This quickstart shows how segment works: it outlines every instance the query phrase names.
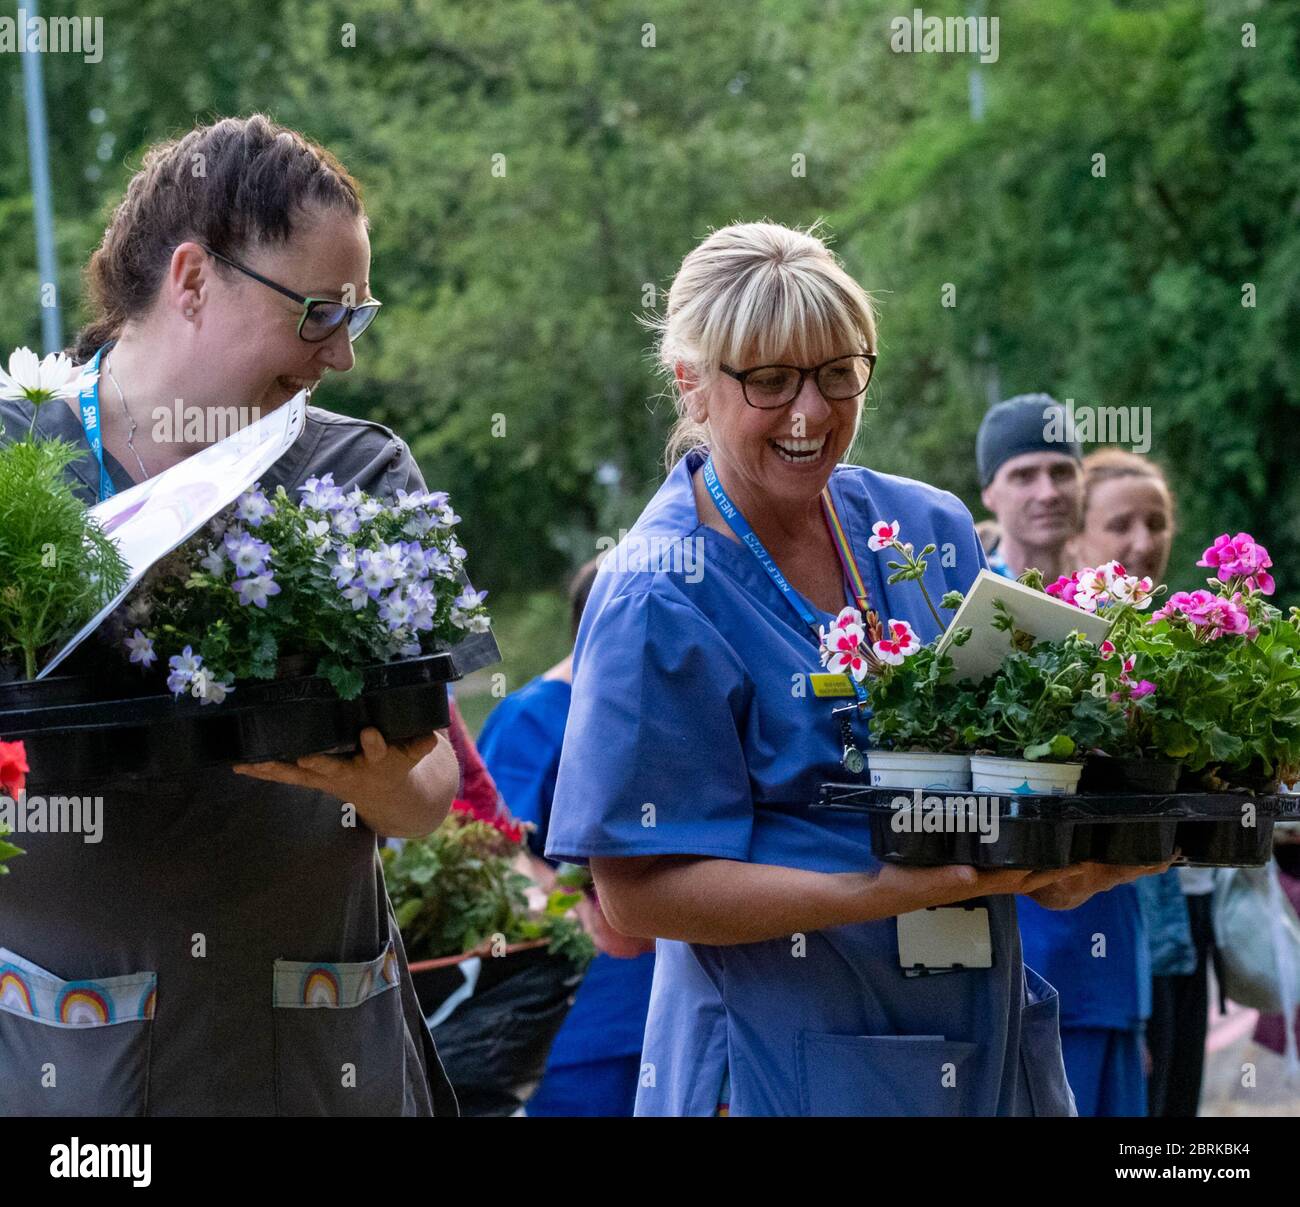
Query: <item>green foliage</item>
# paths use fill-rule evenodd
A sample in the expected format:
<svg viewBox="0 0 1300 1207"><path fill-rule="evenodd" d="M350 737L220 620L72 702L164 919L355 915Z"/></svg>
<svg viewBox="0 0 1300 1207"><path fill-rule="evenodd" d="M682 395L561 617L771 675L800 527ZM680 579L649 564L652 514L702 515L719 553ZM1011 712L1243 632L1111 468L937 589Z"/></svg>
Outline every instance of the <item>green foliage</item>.
<svg viewBox="0 0 1300 1207"><path fill-rule="evenodd" d="M1133 678L1145 678L1157 685L1154 694L1136 703L1142 706L1133 719L1134 746L1181 762L1192 772L1207 772L1226 784L1259 789L1300 777L1300 635L1294 618L1288 619L1256 598L1259 632L1253 641L1244 635L1225 635L1209 642L1167 620L1135 626L1116 640L1122 651L1134 656Z"/></svg>
<svg viewBox="0 0 1300 1207"><path fill-rule="evenodd" d="M14 857L25 853L22 849L6 841L3 836L10 832L7 827L0 826L0 875L8 874L9 869L5 866L5 862Z"/></svg>
<svg viewBox="0 0 1300 1207"><path fill-rule="evenodd" d="M515 867L522 847L492 826L454 811L437 831L425 838L407 840L399 853L387 848L382 852L388 888L409 957L413 960L434 959L472 951L501 934L508 944L547 938L550 950L584 966L594 954L593 942L570 912L583 895L561 887L551 893L544 911L538 917L529 913L526 892L531 879Z"/></svg>
<svg viewBox="0 0 1300 1207"><path fill-rule="evenodd" d="M67 483L63 470L81 455L72 445L60 440L20 440L0 448L0 662L20 660L27 679L34 678L39 666L113 598L126 582L127 568L112 540L106 536Z"/></svg>
<svg viewBox="0 0 1300 1207"><path fill-rule="evenodd" d="M885 749L903 751L914 750L941 753L961 752L969 749L966 734L979 723L979 701L971 686L954 682L952 658L946 653L939 655L933 645L925 645L898 665L883 666L881 673L868 679L868 693L872 709L869 728L874 744ZM961 629L954 636L955 644L961 644L970 637L970 629Z"/></svg>
<svg viewBox="0 0 1300 1207"><path fill-rule="evenodd" d="M1097 649L1078 633L1061 641L1036 643L1028 650L1015 649L1005 657L997 672L981 684L979 718L965 733L970 747L987 748L998 756L1031 760L1067 761L1094 747L1109 751L1123 732L1124 715L1104 691L1097 693L1095 675L1102 664Z"/></svg>

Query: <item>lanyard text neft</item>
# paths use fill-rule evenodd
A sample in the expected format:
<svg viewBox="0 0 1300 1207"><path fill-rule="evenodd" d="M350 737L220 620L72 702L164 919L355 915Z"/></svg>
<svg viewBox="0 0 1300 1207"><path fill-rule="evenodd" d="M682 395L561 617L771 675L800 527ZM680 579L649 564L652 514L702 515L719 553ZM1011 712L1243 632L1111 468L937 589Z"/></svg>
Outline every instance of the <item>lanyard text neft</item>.
<svg viewBox="0 0 1300 1207"><path fill-rule="evenodd" d="M730 500L718 478L712 456L706 460L702 470L705 486L726 521L743 544L749 548L784 597L820 644L820 628L811 607L785 577L741 512ZM835 543L847 581L868 626L878 628L878 621L871 609L867 590L841 524L828 486L822 494L823 513ZM849 675L859 706L865 705L868 698L863 684ZM879 633L871 633L872 640L878 638Z"/></svg>

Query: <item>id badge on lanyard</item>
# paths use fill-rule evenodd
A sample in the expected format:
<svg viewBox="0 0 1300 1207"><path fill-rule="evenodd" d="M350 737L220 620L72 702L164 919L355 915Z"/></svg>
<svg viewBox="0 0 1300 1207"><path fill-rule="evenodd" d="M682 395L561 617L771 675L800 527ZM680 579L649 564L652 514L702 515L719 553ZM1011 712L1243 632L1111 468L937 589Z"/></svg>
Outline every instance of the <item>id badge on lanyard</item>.
<svg viewBox="0 0 1300 1207"><path fill-rule="evenodd" d="M928 908L898 915L896 920L900 966L908 977L969 969L986 969L994 966L988 908L979 906L955 905Z"/></svg>

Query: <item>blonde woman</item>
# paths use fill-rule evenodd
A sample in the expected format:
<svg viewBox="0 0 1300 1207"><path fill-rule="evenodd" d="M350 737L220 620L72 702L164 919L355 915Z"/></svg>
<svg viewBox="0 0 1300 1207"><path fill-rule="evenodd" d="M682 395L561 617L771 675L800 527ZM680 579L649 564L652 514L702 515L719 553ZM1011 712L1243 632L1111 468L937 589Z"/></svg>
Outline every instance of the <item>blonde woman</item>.
<svg viewBox="0 0 1300 1207"><path fill-rule="evenodd" d="M1026 892L1048 906L1067 908L1139 871L1086 865L1050 873L902 868L875 860L863 821L808 810L822 781L852 778L842 765L868 743L864 715L832 714L841 701L810 690L810 673L820 672L817 632L848 605L909 622L923 641L938 633L914 583L886 584L888 553L868 547L875 520L900 521L904 541L939 546L925 576L931 597L968 586L985 561L968 511L954 496L918 482L839 463L855 438L876 359L876 327L871 300L815 234L757 222L719 229L686 257L671 288L658 346L662 363L676 385L680 421L670 439L671 472L622 544L601 565L578 637L573 696L553 806L547 856L590 862L606 913L617 930L659 940L636 1110L641 1115L1068 1114L1073 1108L1061 1061L1055 990L1021 963L1013 894ZM867 589L846 588L854 562ZM909 915L901 957L899 915Z"/></svg>

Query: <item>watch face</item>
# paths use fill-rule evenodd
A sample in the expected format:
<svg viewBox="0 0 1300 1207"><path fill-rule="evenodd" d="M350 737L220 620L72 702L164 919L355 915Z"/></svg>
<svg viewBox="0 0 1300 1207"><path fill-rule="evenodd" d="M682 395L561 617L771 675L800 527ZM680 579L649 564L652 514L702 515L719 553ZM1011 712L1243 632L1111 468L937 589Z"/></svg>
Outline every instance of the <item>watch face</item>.
<svg viewBox="0 0 1300 1207"><path fill-rule="evenodd" d="M865 765L864 755L855 747L850 747L844 752L843 765L848 771L854 774L861 773Z"/></svg>

